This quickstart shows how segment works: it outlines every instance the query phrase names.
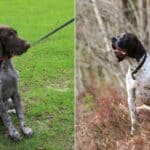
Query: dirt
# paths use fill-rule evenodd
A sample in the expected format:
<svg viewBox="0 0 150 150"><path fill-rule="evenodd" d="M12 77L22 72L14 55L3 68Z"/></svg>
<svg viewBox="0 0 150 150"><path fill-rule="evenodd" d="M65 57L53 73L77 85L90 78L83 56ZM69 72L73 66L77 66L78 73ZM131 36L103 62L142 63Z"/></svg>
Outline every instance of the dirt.
<svg viewBox="0 0 150 150"><path fill-rule="evenodd" d="M137 115L138 115L138 124L137 131L136 135L132 136L130 134L130 120L126 97L124 95L121 90L120 92L114 88L106 87L102 89L100 88L91 88L88 92L80 94L81 95L77 98L76 119L76 149L79 150L150 150L150 117L149 119L150 112L144 111L139 111Z"/></svg>

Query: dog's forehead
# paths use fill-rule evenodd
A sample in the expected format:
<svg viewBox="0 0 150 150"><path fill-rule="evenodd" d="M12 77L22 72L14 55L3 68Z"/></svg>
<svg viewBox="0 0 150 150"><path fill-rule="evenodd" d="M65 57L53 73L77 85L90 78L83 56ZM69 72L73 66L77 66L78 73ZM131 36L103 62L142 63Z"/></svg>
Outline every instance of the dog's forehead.
<svg viewBox="0 0 150 150"><path fill-rule="evenodd" d="M4 32L2 31L7 32L13 31L16 32L15 29L7 25L0 25L0 32Z"/></svg>
<svg viewBox="0 0 150 150"><path fill-rule="evenodd" d="M133 40L137 40L137 36L135 34L131 33L122 33L117 37L122 38L127 38Z"/></svg>
<svg viewBox="0 0 150 150"><path fill-rule="evenodd" d="M124 37L126 34L127 33L122 33L121 32L120 37Z"/></svg>
<svg viewBox="0 0 150 150"><path fill-rule="evenodd" d="M137 36L135 34L131 33L126 33L125 35L132 38L137 38Z"/></svg>
<svg viewBox="0 0 150 150"><path fill-rule="evenodd" d="M120 36L122 38L127 38L125 37L130 38L135 38L136 36L134 34L130 33L121 33Z"/></svg>

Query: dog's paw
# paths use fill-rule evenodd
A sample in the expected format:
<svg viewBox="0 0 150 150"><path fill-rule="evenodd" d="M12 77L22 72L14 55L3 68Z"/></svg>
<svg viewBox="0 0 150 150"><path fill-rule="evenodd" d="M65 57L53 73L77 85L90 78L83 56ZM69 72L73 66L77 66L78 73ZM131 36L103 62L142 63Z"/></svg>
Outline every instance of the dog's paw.
<svg viewBox="0 0 150 150"><path fill-rule="evenodd" d="M24 134L25 135L29 137L33 136L34 133L32 129L26 126L25 125L22 129L22 131Z"/></svg>
<svg viewBox="0 0 150 150"><path fill-rule="evenodd" d="M137 126L135 124L134 127L131 128L131 130L130 135L133 136L137 134Z"/></svg>
<svg viewBox="0 0 150 150"><path fill-rule="evenodd" d="M15 128L13 131L10 131L9 135L11 139L15 141L16 142L20 141L22 138L19 133Z"/></svg>

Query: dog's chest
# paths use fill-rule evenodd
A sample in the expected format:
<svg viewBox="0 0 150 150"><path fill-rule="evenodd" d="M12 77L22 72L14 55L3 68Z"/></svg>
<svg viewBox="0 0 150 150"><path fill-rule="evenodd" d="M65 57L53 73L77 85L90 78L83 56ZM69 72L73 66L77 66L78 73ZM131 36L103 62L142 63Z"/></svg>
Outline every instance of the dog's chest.
<svg viewBox="0 0 150 150"><path fill-rule="evenodd" d="M128 86L132 88L132 87L136 89L136 97L141 99L144 103L150 104L150 57L148 57L146 61L140 70L138 70L138 71L135 75L136 79L134 81L133 79L131 73L132 75L132 70L129 70L128 74L127 75L127 82Z"/></svg>
<svg viewBox="0 0 150 150"><path fill-rule="evenodd" d="M143 66L138 72L137 75L136 80L140 82L145 81L143 82L148 81L150 81L150 58L148 63L146 60L146 62ZM150 83L149 82L149 84L150 84Z"/></svg>
<svg viewBox="0 0 150 150"><path fill-rule="evenodd" d="M16 71L11 68L6 68L8 69L2 69L0 73L0 77L2 89L2 95L4 99L6 99L10 98L15 91L16 91L17 87L17 76Z"/></svg>
<svg viewBox="0 0 150 150"><path fill-rule="evenodd" d="M144 82L137 82L136 93L136 97L143 101L144 104L149 105L150 105L150 80L145 81L147 80L143 81Z"/></svg>

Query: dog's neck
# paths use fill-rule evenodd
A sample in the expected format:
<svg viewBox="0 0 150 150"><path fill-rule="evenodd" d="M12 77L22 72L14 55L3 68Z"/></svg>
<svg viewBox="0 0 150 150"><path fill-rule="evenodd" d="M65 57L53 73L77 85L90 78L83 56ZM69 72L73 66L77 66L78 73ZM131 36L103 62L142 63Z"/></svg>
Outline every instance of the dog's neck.
<svg viewBox="0 0 150 150"><path fill-rule="evenodd" d="M137 65L140 65L145 58L145 55L147 55L148 57L149 54L145 52L145 53L141 58L137 60L137 59L129 57L128 57L127 61L128 60L130 68L134 70L135 69L139 66Z"/></svg>
<svg viewBox="0 0 150 150"><path fill-rule="evenodd" d="M10 65L11 61L12 60L10 60L12 56L11 54L7 52L7 53L3 51L5 50L1 50L0 53L0 68L8 65L8 62Z"/></svg>
<svg viewBox="0 0 150 150"><path fill-rule="evenodd" d="M136 68L140 63L142 61L137 61L137 60L129 57L127 60L129 62L129 66L132 70L136 69Z"/></svg>
<svg viewBox="0 0 150 150"><path fill-rule="evenodd" d="M143 67L147 57L147 53L145 52L144 56L139 60L138 61L136 60L138 63L139 64L135 67L135 64L138 64L132 61L134 60L131 61L130 59L130 68L132 72L131 75L133 80L136 80L136 75L141 68Z"/></svg>
<svg viewBox="0 0 150 150"><path fill-rule="evenodd" d="M6 70L12 66L11 59L12 58L5 58L2 60L0 60L0 71L2 69Z"/></svg>

